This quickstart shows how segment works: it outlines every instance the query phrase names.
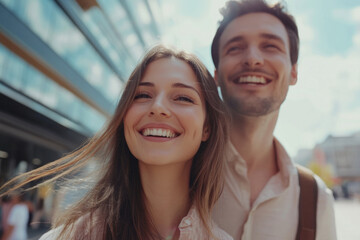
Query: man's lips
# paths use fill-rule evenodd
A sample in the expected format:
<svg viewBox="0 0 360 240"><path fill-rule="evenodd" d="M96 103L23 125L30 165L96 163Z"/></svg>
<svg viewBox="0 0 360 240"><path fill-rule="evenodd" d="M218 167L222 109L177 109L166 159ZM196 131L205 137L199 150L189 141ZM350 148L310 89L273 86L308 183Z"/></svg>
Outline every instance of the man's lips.
<svg viewBox="0 0 360 240"><path fill-rule="evenodd" d="M237 84L257 84L264 85L270 82L271 80L264 78L266 77L260 76L252 76L248 75L250 76L241 76L238 78L234 79L234 81L233 82Z"/></svg>
<svg viewBox="0 0 360 240"><path fill-rule="evenodd" d="M229 76L230 81L234 82L236 84L242 84L261 85L265 85L271 82L275 78L274 74L272 74L268 73L263 70L259 69L255 70L243 70L235 73L231 76Z"/></svg>

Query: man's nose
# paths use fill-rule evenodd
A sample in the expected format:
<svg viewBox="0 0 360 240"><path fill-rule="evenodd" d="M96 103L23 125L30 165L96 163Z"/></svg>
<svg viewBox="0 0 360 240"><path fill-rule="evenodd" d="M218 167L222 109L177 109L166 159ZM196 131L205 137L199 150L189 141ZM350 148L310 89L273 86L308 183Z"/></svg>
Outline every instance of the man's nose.
<svg viewBox="0 0 360 240"><path fill-rule="evenodd" d="M243 60L243 64L248 67L251 68L262 66L264 62L264 59L261 50L254 46L251 46L245 51Z"/></svg>
<svg viewBox="0 0 360 240"><path fill-rule="evenodd" d="M171 116L171 112L169 108L169 102L165 96L161 94L162 95L158 95L154 100L150 110L149 115L166 117L170 117Z"/></svg>

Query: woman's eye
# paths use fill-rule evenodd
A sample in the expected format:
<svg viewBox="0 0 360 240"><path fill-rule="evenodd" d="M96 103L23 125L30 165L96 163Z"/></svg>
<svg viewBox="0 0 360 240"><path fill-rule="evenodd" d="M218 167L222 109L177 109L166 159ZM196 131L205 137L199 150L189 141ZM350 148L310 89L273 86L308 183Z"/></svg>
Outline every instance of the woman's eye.
<svg viewBox="0 0 360 240"><path fill-rule="evenodd" d="M145 93L140 93L136 95L134 99L136 100L137 99L151 98L151 96L149 94Z"/></svg>
<svg viewBox="0 0 360 240"><path fill-rule="evenodd" d="M184 96L180 96L178 97L174 100L188 102L190 103L194 103L194 102L191 98Z"/></svg>

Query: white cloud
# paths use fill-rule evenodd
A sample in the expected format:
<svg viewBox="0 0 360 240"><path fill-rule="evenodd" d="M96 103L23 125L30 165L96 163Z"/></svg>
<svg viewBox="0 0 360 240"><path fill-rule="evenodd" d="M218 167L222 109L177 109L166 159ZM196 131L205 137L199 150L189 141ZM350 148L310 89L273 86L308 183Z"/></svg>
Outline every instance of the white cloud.
<svg viewBox="0 0 360 240"><path fill-rule="evenodd" d="M177 1L170 2L165 0L162 6L162 11L165 19L170 21L164 32L163 40L167 43L171 44L189 51L194 51L200 47L209 47L217 27L217 23L220 18L219 8L223 5L223 1L216 0L212 0L207 2L207 9L194 17L179 15L176 10L179 9L181 3Z"/></svg>
<svg viewBox="0 0 360 240"><path fill-rule="evenodd" d="M220 0L208 0L206 3L206 8L196 9L189 9L189 11L195 11L199 14L186 14L186 16L179 14L179 10L182 4L192 5L190 3L175 1L164 1L162 5L162 9L164 20L168 23L163 30L162 42L171 46L191 52L197 55L212 73L214 68L211 59L210 46L218 25L218 21L222 18L219 9L224 6L224 1Z"/></svg>
<svg viewBox="0 0 360 240"><path fill-rule="evenodd" d="M360 31L354 35L353 38L353 44L354 44L356 48L360 49Z"/></svg>
<svg viewBox="0 0 360 240"><path fill-rule="evenodd" d="M332 16L336 19L347 22L351 22L352 21L351 16L351 14L349 14L349 10L348 9L340 8L338 9L336 9L332 11Z"/></svg>
<svg viewBox="0 0 360 240"><path fill-rule="evenodd" d="M297 25L298 25L299 34L301 38L301 43L304 44L304 43L308 43L314 40L315 36L315 34L314 30L309 22L310 18L306 15L302 14L303 15L297 15L295 16Z"/></svg>
<svg viewBox="0 0 360 240"><path fill-rule="evenodd" d="M359 23L360 23L360 6L358 6L354 8L351 10L351 17L354 22Z"/></svg>
<svg viewBox="0 0 360 240"><path fill-rule="evenodd" d="M350 23L360 23L360 5L356 7L351 8L353 9L344 8L334 9L332 12L333 17L336 19L344 21Z"/></svg>
<svg viewBox="0 0 360 240"><path fill-rule="evenodd" d="M276 134L292 155L296 154L297 149L302 148L310 148L325 139L328 134L340 135L344 135L353 133L360 130L360 70L359 66L360 60L360 31L354 37L354 44L347 53L330 56L324 56L312 53L312 51L307 51L302 54L299 63L299 79L297 85L291 88L287 99L283 105L277 127Z"/></svg>
<svg viewBox="0 0 360 240"><path fill-rule="evenodd" d="M333 132L336 135L349 135L357 131L359 131L360 133L360 106L350 111L345 112L339 114L337 119L336 126Z"/></svg>

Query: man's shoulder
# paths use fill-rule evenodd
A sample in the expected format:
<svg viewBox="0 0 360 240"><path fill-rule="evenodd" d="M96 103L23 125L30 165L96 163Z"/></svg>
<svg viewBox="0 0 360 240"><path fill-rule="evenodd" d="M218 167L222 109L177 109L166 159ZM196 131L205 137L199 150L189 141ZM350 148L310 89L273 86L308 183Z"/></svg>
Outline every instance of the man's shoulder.
<svg viewBox="0 0 360 240"><path fill-rule="evenodd" d="M317 218L316 225L317 223L316 230L316 239L327 239L336 240L336 230L334 210L334 198L331 190L329 189L321 178L308 169L306 170L311 174L315 180L317 187L317 203L316 212Z"/></svg>
<svg viewBox="0 0 360 240"><path fill-rule="evenodd" d="M311 175L316 181L317 186L319 191L326 192L327 194L331 193L331 190L329 189L321 178L309 169L303 166L298 164L293 164L296 166L297 170L297 174L299 174L299 170L300 170L304 173Z"/></svg>
<svg viewBox="0 0 360 240"><path fill-rule="evenodd" d="M325 206L329 206L325 208L333 208L334 200L333 194L331 190L330 190L322 179L317 175L310 170L302 166L296 165L296 167L301 169L308 174L310 174L315 180L317 187L317 205L320 206L320 205Z"/></svg>

